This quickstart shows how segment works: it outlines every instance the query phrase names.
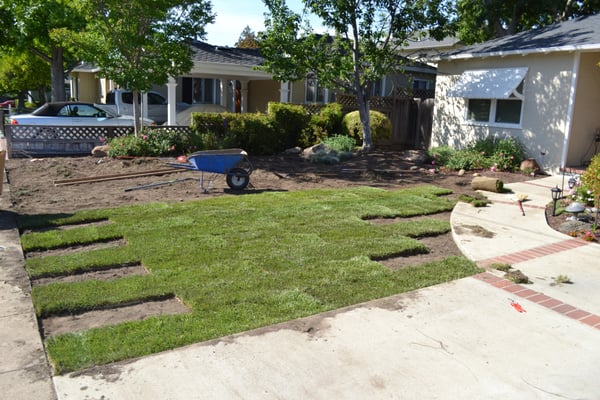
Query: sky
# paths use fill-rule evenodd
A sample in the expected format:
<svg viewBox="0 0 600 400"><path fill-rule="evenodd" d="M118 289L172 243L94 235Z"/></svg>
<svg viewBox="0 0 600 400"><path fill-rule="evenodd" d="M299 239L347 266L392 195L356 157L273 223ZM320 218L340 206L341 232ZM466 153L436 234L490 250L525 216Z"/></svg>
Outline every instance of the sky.
<svg viewBox="0 0 600 400"><path fill-rule="evenodd" d="M254 33L264 30L264 13L268 11L264 4L261 0L212 0L212 11L216 14L215 23L206 26L207 35L205 41L211 45L228 46L233 47L246 26L249 26ZM301 0L287 0L286 3L290 9L298 13L302 13L303 5Z"/></svg>

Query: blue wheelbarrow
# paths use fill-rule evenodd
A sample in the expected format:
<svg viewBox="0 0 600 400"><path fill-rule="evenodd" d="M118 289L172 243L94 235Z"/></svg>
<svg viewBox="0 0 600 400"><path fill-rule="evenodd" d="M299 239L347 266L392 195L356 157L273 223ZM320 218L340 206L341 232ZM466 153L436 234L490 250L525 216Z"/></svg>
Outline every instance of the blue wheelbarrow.
<svg viewBox="0 0 600 400"><path fill-rule="evenodd" d="M188 157L188 163L170 163L167 165L178 168L201 172L200 183L200 187L204 192L208 192L218 174L226 174L226 184L233 190L242 190L248 186L250 179L250 175L253 169L245 151L241 149L225 149L221 150L212 150L195 152ZM210 174L208 178L208 183L206 188L204 182L204 174L205 172Z"/></svg>

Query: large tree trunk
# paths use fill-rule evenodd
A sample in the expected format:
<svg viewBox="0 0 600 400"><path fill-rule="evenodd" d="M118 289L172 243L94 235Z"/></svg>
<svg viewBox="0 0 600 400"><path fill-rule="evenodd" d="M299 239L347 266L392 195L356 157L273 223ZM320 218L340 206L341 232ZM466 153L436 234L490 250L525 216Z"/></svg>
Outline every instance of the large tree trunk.
<svg viewBox="0 0 600 400"><path fill-rule="evenodd" d="M62 101L66 101L65 84L64 61L63 53L64 53L63 48L57 48L53 47L51 51L52 51L51 63L51 99L53 102Z"/></svg>

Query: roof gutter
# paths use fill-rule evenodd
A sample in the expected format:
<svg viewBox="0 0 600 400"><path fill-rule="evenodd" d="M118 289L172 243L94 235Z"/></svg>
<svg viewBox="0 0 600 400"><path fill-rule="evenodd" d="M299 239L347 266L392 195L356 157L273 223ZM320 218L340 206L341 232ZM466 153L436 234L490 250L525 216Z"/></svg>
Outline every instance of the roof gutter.
<svg viewBox="0 0 600 400"><path fill-rule="evenodd" d="M446 56L443 55L439 56L435 56L430 59L433 61L469 60L471 59L493 57L503 57L519 55L524 56L532 54L545 54L557 52L585 52L600 51L600 43L584 45L579 46L575 45L550 47L538 49L489 52L481 52L471 53L467 52Z"/></svg>

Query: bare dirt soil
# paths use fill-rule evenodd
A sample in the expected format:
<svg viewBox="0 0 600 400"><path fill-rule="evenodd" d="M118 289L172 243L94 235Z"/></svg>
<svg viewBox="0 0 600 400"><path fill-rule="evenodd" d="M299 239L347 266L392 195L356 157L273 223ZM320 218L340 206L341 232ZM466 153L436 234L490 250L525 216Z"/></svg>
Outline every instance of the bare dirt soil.
<svg viewBox="0 0 600 400"><path fill-rule="evenodd" d="M462 194L476 196L476 192L471 189L472 171L461 175L456 172L434 173L423 152L377 150L334 165L316 164L307 161L297 154L285 154L267 157L250 157L254 167L248 188L242 191L232 191L227 187L224 176L218 174L208 192L201 190L199 181L201 176L199 172L179 169L168 173L163 171L173 159L146 158L122 159L87 157L47 158L21 158L8 160L6 164L7 177L10 187L11 210L19 214L45 214L68 213L83 209L110 207L159 201L172 202L207 199L222 196L241 196L268 191L291 191L315 188L345 188L365 185L393 190L424 184L431 184L450 189L454 198ZM461 254L450 233L422 239L429 250L427 254L381 260L388 268L395 269ZM71 315L71 322L80 329L84 326L97 326L99 318L103 324L120 322L119 315L107 316L105 309L99 317L86 315L86 319ZM58 279L115 279L131 273L131 265L121 271L100 271L81 277L63 277ZM480 175L493 177L507 183L530 180L531 176L519 173L477 171ZM66 320L46 321L47 329L56 332L63 332ZM155 304L157 313L170 312L165 304ZM149 171L148 177L124 177L124 175ZM78 178L92 178L93 182L73 183ZM133 314L143 317L135 308L131 313L124 313L130 320ZM436 217L449 220L451 213L440 213ZM204 173L204 184L208 186L209 174ZM372 223L385 223L389 221L375 219ZM177 308L177 301L168 300ZM140 268L133 273L144 273ZM47 280L32 283L45 284Z"/></svg>

